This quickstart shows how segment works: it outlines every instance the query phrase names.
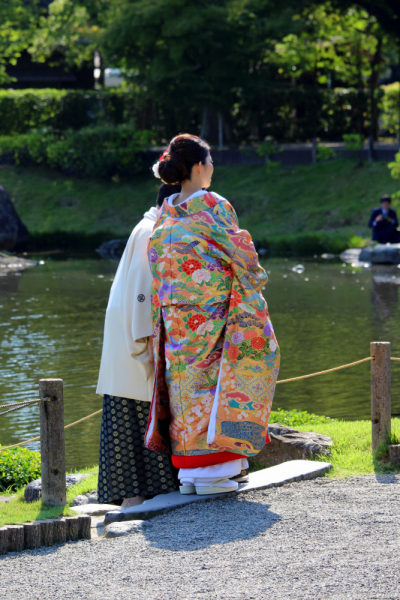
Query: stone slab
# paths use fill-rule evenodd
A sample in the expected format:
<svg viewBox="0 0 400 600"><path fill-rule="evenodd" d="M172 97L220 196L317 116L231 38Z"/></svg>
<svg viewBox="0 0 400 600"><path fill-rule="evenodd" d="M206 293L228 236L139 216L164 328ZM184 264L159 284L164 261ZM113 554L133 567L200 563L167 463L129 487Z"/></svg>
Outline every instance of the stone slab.
<svg viewBox="0 0 400 600"><path fill-rule="evenodd" d="M100 516L91 516L91 538L92 540L97 539L103 539L102 536L104 528L104 515Z"/></svg>
<svg viewBox="0 0 400 600"><path fill-rule="evenodd" d="M122 522L112 523L106 527L103 532L103 538L109 538L122 537L128 535L134 534L141 533L145 527L150 525L149 521L137 520L129 521Z"/></svg>
<svg viewBox="0 0 400 600"><path fill-rule="evenodd" d="M71 507L71 510L81 515L85 515L96 516L104 515L110 511L115 511L119 509L119 506L110 504L85 504L87 505L75 506Z"/></svg>
<svg viewBox="0 0 400 600"><path fill-rule="evenodd" d="M296 460L284 463L249 474L249 483L240 484L237 491L226 494L208 495L204 496L190 495L182 495L179 491L160 495L146 501L142 504L131 508L115 510L106 513L104 520L105 527L111 523L135 520L146 520L158 515L167 513L192 503L210 501L242 493L269 488L304 479L310 479L321 476L328 472L332 467L331 463L315 461ZM85 506L74 508L82 510Z"/></svg>

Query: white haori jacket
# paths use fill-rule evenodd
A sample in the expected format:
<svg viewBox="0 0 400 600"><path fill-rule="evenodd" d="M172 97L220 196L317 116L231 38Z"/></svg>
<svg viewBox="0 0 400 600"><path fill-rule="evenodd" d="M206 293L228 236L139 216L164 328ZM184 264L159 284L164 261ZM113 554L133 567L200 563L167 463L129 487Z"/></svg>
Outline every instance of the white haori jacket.
<svg viewBox="0 0 400 600"><path fill-rule="evenodd" d="M151 292L152 278L147 253L147 245L159 211L154 207L147 212L131 234L120 262L111 288L109 300L106 312L102 355L97 389L97 393L151 402L154 382L154 368L147 349L147 338L153 334L151 311Z"/></svg>

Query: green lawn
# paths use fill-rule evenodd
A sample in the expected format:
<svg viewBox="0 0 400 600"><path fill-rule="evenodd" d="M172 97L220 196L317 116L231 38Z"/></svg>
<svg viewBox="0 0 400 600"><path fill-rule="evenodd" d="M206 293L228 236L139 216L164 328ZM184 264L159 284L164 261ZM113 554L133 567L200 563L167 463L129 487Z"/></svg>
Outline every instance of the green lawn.
<svg viewBox="0 0 400 600"><path fill-rule="evenodd" d="M236 208L242 226L250 231L254 239L268 242L272 254L312 252L322 250L338 251L349 245L361 245L371 235L366 225L371 209L379 203L380 195L397 191L400 184L392 179L385 163L367 163L360 169L354 161L338 159L333 161L313 165L278 168L269 173L264 166L243 167L217 166L214 175L212 189L229 199ZM80 234L80 239L98 234L105 237L126 236L148 208L155 203L158 182L150 174L128 183L117 183L71 178L40 168L20 168L2 165L0 169L0 181L10 193L20 216L36 239L50 239L53 232L65 232L69 234ZM394 207L399 209L400 201L395 200Z"/></svg>
<svg viewBox="0 0 400 600"><path fill-rule="evenodd" d="M329 436L332 440L333 444L331 452L331 457L323 460L327 460L332 463L333 469L329 476L335 478L340 478L370 474L375 472L380 473L391 471L399 472L400 468L384 462L373 461L371 446L371 421L334 421L332 422L318 425L316 429L313 425L300 425L296 427L299 431L316 431L321 434ZM400 418L392 419L392 433L399 435L400 431Z"/></svg>
<svg viewBox="0 0 400 600"><path fill-rule="evenodd" d="M67 503L65 507L50 507L43 505L41 500L27 504L24 500L24 487L15 493L15 497L7 503L0 502L0 526L14 524L18 524L51 518L57 518L63 516L72 516L76 514L69 509L75 496L89 492L97 488L98 467L95 468L79 471L88 473L89 477L75 485L71 488L67 488Z"/></svg>

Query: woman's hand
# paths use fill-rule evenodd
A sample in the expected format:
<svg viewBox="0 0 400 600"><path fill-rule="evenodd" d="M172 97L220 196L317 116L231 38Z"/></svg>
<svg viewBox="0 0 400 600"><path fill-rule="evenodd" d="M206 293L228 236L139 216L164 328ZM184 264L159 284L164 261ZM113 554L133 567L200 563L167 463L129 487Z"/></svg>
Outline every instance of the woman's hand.
<svg viewBox="0 0 400 600"><path fill-rule="evenodd" d="M152 337L148 337L147 340L147 346L150 358L151 363L155 364L154 363L153 346L153 341Z"/></svg>

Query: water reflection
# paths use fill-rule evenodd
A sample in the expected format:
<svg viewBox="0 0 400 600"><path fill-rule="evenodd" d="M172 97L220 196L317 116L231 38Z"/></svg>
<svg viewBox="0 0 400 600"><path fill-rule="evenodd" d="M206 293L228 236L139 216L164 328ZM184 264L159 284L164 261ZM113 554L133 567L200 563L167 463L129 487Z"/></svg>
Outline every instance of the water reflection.
<svg viewBox="0 0 400 600"><path fill-rule="evenodd" d="M101 260L46 260L45 265L27 270L19 276L0 277L0 400L11 401L37 397L39 379L45 377L61 377L65 383L65 423L70 423L101 408L101 399L95 393L101 350L105 308L116 264ZM293 269L299 260L268 260L264 264L269 273L269 282L264 291L282 351L281 379L314 372L369 356L370 341L391 341L393 356L400 356L399 310L397 301L400 270L389 268L358 269L335 262L302 261L303 269ZM277 387L274 405L286 408L297 408L345 419L370 418L370 376L368 363L354 368ZM100 420L100 415L66 431L67 468L80 468L98 462ZM0 420L0 443L5 446L39 434L38 407L34 406L11 414ZM392 372L393 396L393 413L400 413L397 387L400 382L400 368L394 366ZM38 442L30 446L38 450Z"/></svg>
<svg viewBox="0 0 400 600"><path fill-rule="evenodd" d="M400 284L400 272L396 265L380 265L375 266L371 269L372 277L372 292L371 297L375 310L375 315L378 320L383 321L393 316L397 307L398 299L398 288Z"/></svg>
<svg viewBox="0 0 400 600"><path fill-rule="evenodd" d="M2 273L0 270L0 298L7 295L11 293L17 292L19 285L20 279L22 275L22 272L14 272Z"/></svg>

